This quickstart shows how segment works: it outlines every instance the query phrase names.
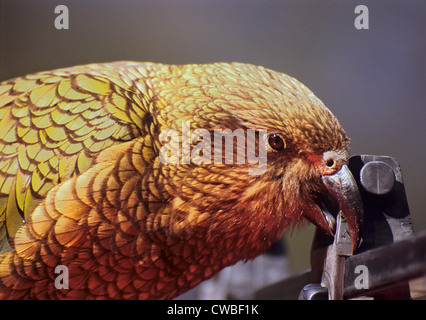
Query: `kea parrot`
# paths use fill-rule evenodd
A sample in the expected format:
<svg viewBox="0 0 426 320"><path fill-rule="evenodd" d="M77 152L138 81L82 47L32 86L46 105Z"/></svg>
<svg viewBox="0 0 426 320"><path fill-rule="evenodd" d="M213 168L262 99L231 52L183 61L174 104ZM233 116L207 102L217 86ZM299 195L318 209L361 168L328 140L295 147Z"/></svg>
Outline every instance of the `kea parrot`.
<svg viewBox="0 0 426 320"><path fill-rule="evenodd" d="M337 212L341 211L347 221L354 251L359 243L362 218L356 184L347 166L350 140L336 118L306 86L288 75L259 66L242 63L222 63L175 65L147 62L120 61L109 63L83 65L32 74L0 82L0 299L172 299L240 260L248 261L261 254L288 229L309 221L328 234L333 235ZM204 148L202 161L161 161L174 150L170 149L161 157L163 148L175 138L162 134L170 129L178 133L178 155L183 156L182 128L185 124L193 132L201 129L204 137L189 140L192 149L202 142L215 143L204 135L227 129L242 133L248 146L249 130L255 131L255 155L265 149L266 161L260 174L249 174L248 169L257 166L251 161L213 161ZM232 148L231 159L239 153Z"/></svg>

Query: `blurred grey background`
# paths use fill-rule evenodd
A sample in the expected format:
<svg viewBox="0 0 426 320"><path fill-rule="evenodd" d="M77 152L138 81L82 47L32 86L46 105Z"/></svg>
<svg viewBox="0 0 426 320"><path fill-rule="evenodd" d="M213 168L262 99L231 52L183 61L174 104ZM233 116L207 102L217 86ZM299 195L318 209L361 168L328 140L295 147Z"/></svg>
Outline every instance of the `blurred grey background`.
<svg viewBox="0 0 426 320"><path fill-rule="evenodd" d="M0 0L0 81L29 73L80 64L121 60L149 61L175 64L235 61L257 64L289 74L307 85L336 115L352 139L352 154L372 154L393 156L400 162L403 174L415 231L426 229L426 147L426 0L327 1L305 0L280 1L264 0L176 0L172 1L102 0ZM285 237L290 259L291 273L309 268L309 252L314 227L308 226ZM356 5L365 4L369 10L369 30L357 30L354 25ZM56 5L67 5L69 12L69 30L57 30L54 25Z"/></svg>

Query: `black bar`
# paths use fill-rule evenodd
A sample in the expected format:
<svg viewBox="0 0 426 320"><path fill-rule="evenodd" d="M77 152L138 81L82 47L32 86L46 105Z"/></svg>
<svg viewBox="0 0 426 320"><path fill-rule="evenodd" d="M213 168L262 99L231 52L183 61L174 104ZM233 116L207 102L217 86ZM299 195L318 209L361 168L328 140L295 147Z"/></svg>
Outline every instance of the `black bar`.
<svg viewBox="0 0 426 320"><path fill-rule="evenodd" d="M405 240L357 254L346 258L345 265L344 298L349 299L361 296L373 296L376 298L386 297L386 289L390 292L400 291L398 289L403 288L407 285L407 281L418 278L422 276L426 276L426 232L424 231L411 239ZM273 299L292 300L296 299L304 286L311 283L312 277L311 270L306 271L283 280L256 291L249 299ZM368 289L357 289L355 286L355 279L362 274L355 272L355 268L361 265L366 266L368 271Z"/></svg>
<svg viewBox="0 0 426 320"><path fill-rule="evenodd" d="M344 294L344 298L351 298L359 296L369 295L388 286L396 285L400 282L406 281L420 277L426 274L426 232L423 232L415 237L367 251L347 258L345 262L345 271ZM367 267L368 273L368 289L357 289L355 285L356 278L362 274L358 271L356 274L355 268L362 265Z"/></svg>

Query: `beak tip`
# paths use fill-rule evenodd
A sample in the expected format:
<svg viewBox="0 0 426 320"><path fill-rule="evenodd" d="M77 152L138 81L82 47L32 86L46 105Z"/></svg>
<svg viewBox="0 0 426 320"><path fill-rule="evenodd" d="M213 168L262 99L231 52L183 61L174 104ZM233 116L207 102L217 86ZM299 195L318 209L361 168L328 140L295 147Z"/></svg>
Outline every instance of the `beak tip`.
<svg viewBox="0 0 426 320"><path fill-rule="evenodd" d="M337 201L340 207L341 212L346 221L352 244L352 253L356 252L360 241L360 232L363 219L363 207L359 190L356 182L352 174L347 166L344 164L340 170L332 175L327 176L323 176L322 180L326 188Z"/></svg>

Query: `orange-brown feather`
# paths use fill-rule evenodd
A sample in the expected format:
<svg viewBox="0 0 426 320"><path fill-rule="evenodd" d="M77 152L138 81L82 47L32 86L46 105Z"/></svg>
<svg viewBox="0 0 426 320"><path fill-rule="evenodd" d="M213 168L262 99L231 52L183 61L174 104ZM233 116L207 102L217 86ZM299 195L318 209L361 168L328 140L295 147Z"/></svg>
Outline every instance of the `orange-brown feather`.
<svg viewBox="0 0 426 320"><path fill-rule="evenodd" d="M105 298L123 299L172 298L215 274L224 267L259 255L291 225L301 221L301 214L312 202L313 196L320 191L318 163L323 152L330 150L347 151L349 140L335 117L311 91L298 81L284 74L256 66L241 63L173 66L149 63L120 62L81 66L40 73L4 82L0 86L0 233L5 251L0 256L0 297L53 299L68 298ZM158 137L163 129L181 130L184 121L190 121L190 130L205 129L212 134L215 129L265 130L280 135L285 141L285 149L277 151L267 147L267 169L262 175L248 175L248 169L254 165L246 163L240 164L162 164L158 156L163 143ZM56 289L54 283L56 265L66 265L69 269L69 289ZM7 205L16 196L18 208ZM11 166L18 170L16 174L8 172Z"/></svg>

